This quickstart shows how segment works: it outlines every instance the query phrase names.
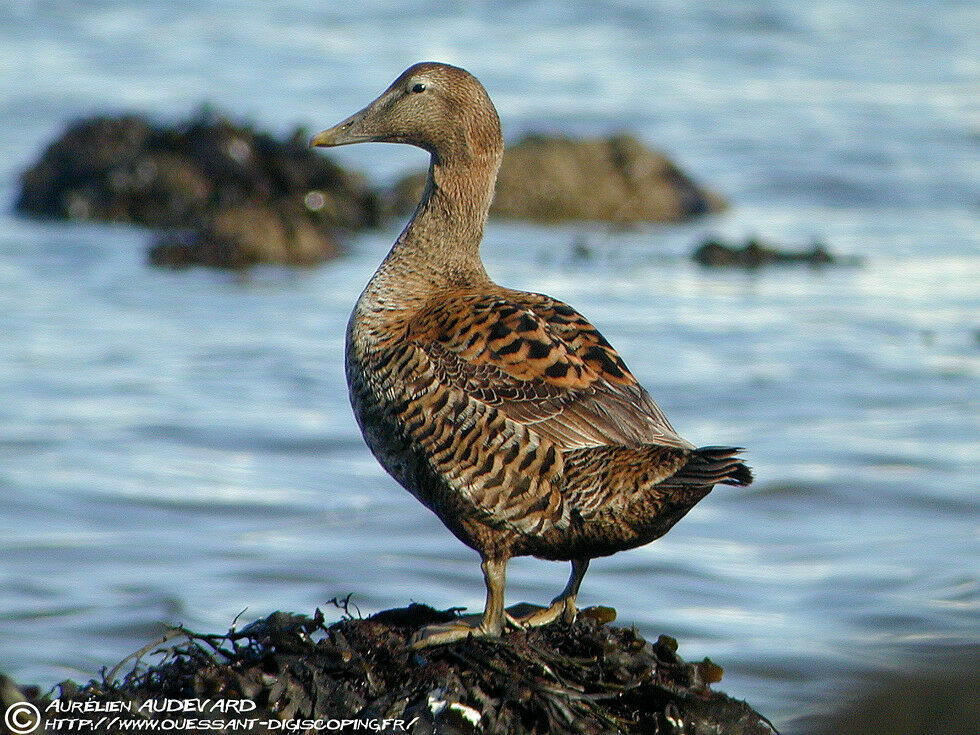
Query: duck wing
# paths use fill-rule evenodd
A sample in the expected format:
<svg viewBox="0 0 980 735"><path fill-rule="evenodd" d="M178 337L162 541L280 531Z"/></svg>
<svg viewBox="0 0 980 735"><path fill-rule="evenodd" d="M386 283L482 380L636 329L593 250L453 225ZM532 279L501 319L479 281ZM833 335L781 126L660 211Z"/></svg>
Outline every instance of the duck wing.
<svg viewBox="0 0 980 735"><path fill-rule="evenodd" d="M653 445L691 450L694 446L679 436L646 391L639 384L614 349L584 317L568 305L544 295L501 289L491 292L454 292L434 300L417 314L409 326L409 340L425 355L437 382L460 391L472 400L494 407L510 419L563 451L607 445Z"/></svg>

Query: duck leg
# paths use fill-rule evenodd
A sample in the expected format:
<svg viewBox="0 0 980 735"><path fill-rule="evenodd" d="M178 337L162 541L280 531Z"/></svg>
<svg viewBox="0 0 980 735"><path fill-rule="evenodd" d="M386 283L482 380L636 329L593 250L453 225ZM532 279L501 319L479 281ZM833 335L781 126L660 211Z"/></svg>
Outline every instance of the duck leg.
<svg viewBox="0 0 980 735"><path fill-rule="evenodd" d="M500 636L504 626L504 593L506 577L506 559L484 559L481 566L484 576L487 592L485 608L480 622L476 625L467 622L466 618L473 618L477 616L466 616L448 623L426 626L413 636L412 648L417 649L454 642L472 636L477 637Z"/></svg>
<svg viewBox="0 0 980 735"><path fill-rule="evenodd" d="M589 559L577 559L572 561L572 571L567 584L562 593L553 600L551 606L547 608L541 608L531 614L517 618L517 622L525 627L535 627L545 625L559 619L567 623L573 622L577 613L576 598L582 581L589 565Z"/></svg>

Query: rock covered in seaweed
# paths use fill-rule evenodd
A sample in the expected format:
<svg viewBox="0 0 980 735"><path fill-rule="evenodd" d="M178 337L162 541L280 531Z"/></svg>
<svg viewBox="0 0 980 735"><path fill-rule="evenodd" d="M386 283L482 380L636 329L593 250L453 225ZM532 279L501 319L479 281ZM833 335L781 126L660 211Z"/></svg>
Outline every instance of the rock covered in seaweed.
<svg viewBox="0 0 980 735"><path fill-rule="evenodd" d="M807 249L789 250L777 247L756 238L749 238L743 246L725 243L715 238L709 238L696 248L691 255L692 260L705 267L730 267L752 269L768 265L802 264L817 267L829 265L854 265L858 263L856 259L837 256L831 253L823 243L815 242Z"/></svg>
<svg viewBox="0 0 980 735"><path fill-rule="evenodd" d="M139 115L88 118L73 123L21 177L21 190L14 206L18 212L43 218L130 222L154 228L180 231L167 234L150 254L152 263L174 266L198 263L220 267L237 267L258 262L310 265L338 253L334 232L378 225L380 214L380 198L361 181L326 158L310 151L302 129L283 141L205 110L189 120L172 126L158 125Z"/></svg>
<svg viewBox="0 0 980 735"><path fill-rule="evenodd" d="M702 188L666 157L647 148L632 135L618 135L600 139L578 139L556 136L530 135L505 150L497 181L491 216L545 222L569 220L592 220L623 224L643 222L674 222L723 209L726 205L721 197ZM425 175L410 175L394 185L392 198L396 211L410 212L420 198Z"/></svg>
<svg viewBox="0 0 980 735"><path fill-rule="evenodd" d="M421 626L451 618L453 613L438 612L420 604L362 619L346 618L326 628L319 610L313 618L279 613L223 636L202 636L178 629L183 640L156 665L135 668L121 680L115 680L115 671L84 686L62 685L60 702L129 702L129 711L120 715L128 718L173 719L173 713L147 711L146 701L170 698L212 702L180 716L229 721L250 718L284 721L401 720L406 732L462 735L466 733L657 733L771 735L775 731L766 719L745 704L713 690L709 684L720 679L720 668L706 660L698 664L685 663L676 653L676 642L665 636L650 644L633 629L604 626L585 611L577 622L512 632L499 639L470 639L418 652L408 646L409 637ZM214 700L254 701L255 709L245 713L215 712ZM290 728L256 726L250 732L283 731ZM48 702L34 695L34 702L43 713Z"/></svg>
<svg viewBox="0 0 980 735"><path fill-rule="evenodd" d="M319 227L314 219L293 201L287 199L275 203L253 202L219 206L198 229L171 231L159 234L147 255L151 264L164 267L179 268L195 265L237 269L265 263L311 266L335 256L340 250L333 232Z"/></svg>

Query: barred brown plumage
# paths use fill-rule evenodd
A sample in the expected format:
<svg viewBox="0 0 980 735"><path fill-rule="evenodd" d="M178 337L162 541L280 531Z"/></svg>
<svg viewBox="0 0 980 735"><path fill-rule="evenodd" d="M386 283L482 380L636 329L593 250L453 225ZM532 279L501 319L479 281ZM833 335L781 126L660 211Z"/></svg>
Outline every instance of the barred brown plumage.
<svg viewBox="0 0 980 735"><path fill-rule="evenodd" d="M313 138L313 145L332 146L369 141L401 142L419 146L431 153L428 183L416 212L359 298L347 327L346 366L352 407L368 446L390 474L442 520L457 537L482 555L488 603L476 627L457 622L424 631L416 646L435 645L470 635L500 635L505 621L503 602L506 562L521 554L572 562L572 574L564 591L546 608L519 621L530 626L574 617L578 589L590 559L645 544L663 535L718 483L747 486L753 478L733 447L697 447L680 437L610 344L572 307L543 295L498 287L487 275L478 252L503 148L498 116L483 87L472 75L456 67L428 62L409 67L373 104Z"/></svg>

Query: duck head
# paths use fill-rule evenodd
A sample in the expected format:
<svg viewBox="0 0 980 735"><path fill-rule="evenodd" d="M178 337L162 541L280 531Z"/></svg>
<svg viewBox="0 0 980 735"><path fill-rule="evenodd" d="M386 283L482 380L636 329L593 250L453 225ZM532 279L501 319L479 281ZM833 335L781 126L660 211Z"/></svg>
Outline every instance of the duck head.
<svg viewBox="0 0 980 735"><path fill-rule="evenodd" d="M321 132L312 139L311 146L328 147L364 142L390 142L411 144L429 151L437 163L455 160L498 159L503 148L499 117L482 84L473 76L461 68L434 62L422 62L409 67L375 100L366 107L338 124Z"/></svg>

